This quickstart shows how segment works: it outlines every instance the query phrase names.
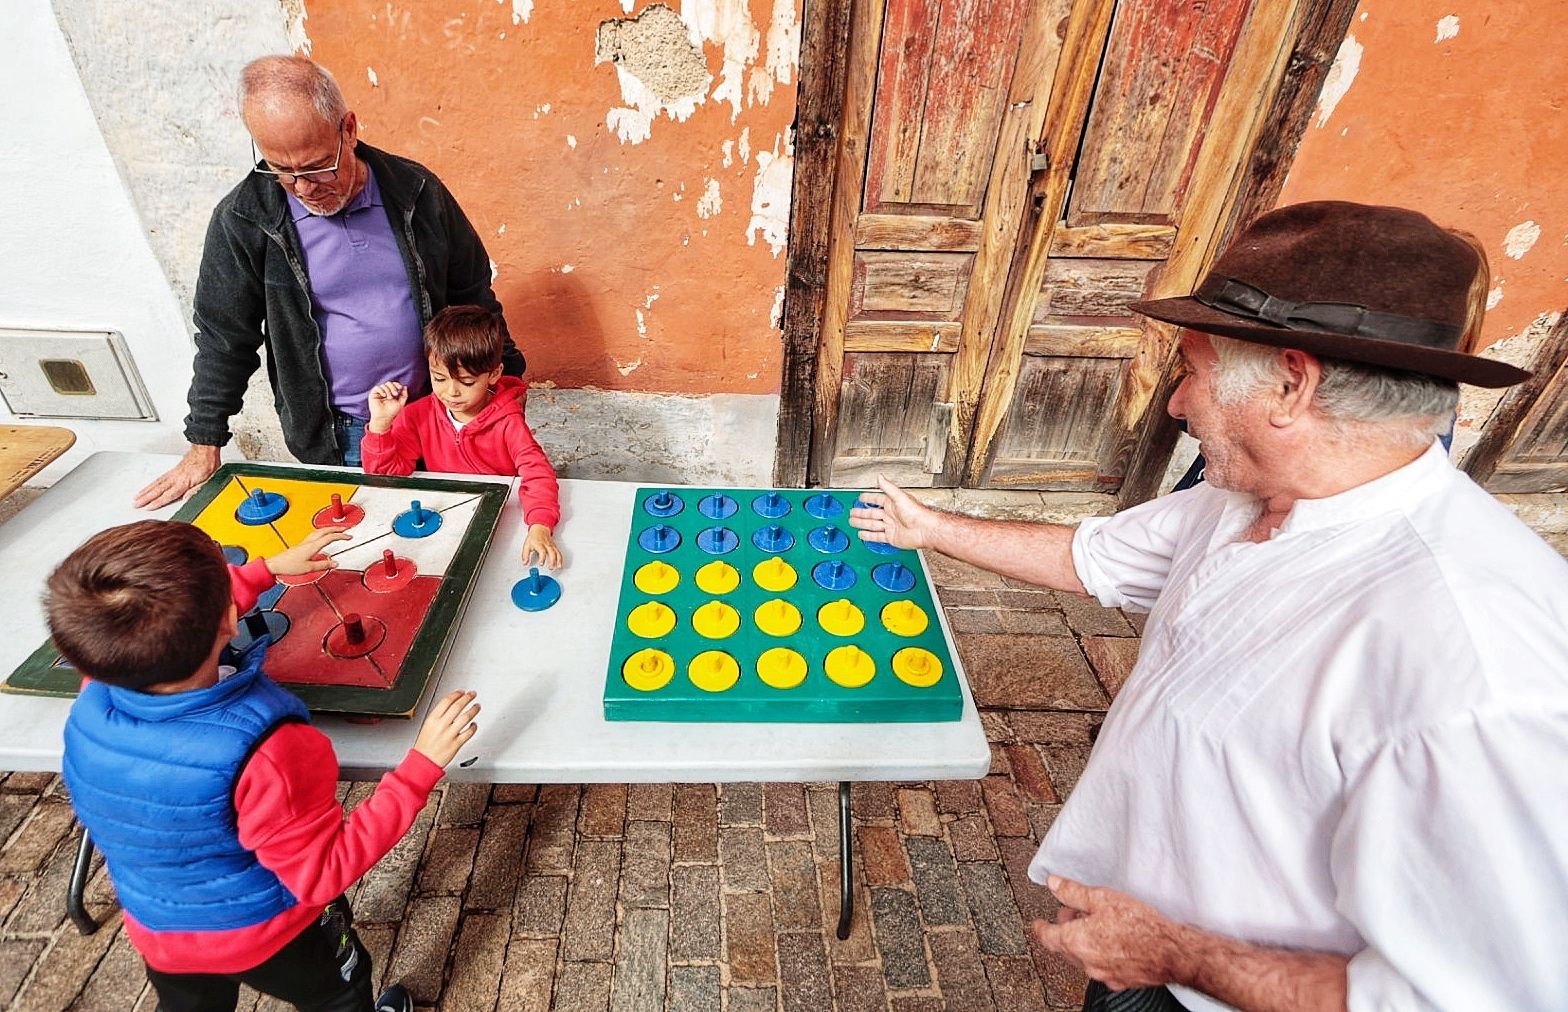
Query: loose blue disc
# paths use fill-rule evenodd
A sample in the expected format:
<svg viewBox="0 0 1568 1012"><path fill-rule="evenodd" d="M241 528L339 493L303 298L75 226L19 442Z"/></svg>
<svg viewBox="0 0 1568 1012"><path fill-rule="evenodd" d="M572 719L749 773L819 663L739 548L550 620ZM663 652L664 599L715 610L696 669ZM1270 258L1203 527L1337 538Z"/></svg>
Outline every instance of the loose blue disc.
<svg viewBox="0 0 1568 1012"><path fill-rule="evenodd" d="M916 581L913 571L901 562L880 563L874 567L871 574L874 582L884 590L895 593L902 593L912 589Z"/></svg>
<svg viewBox="0 0 1568 1012"><path fill-rule="evenodd" d="M721 493L713 493L699 500L698 509L701 513L711 519L720 520L725 519L735 514L739 507L738 502L731 496Z"/></svg>
<svg viewBox="0 0 1568 1012"><path fill-rule="evenodd" d="M560 599L561 589L558 581L547 575L540 574L537 567L531 567L528 576L514 584L511 593L512 602L521 610L532 612L542 611L552 606Z"/></svg>
<svg viewBox="0 0 1568 1012"><path fill-rule="evenodd" d="M755 530L752 540L755 546L764 551L774 553L781 553L792 547L794 543L794 535L787 529L780 525L775 524Z"/></svg>
<svg viewBox="0 0 1568 1012"><path fill-rule="evenodd" d="M902 549L890 544L883 542L862 541L863 546L867 549L877 554L886 555L898 554Z"/></svg>
<svg viewBox="0 0 1568 1012"><path fill-rule="evenodd" d="M844 514L844 506L837 498L826 492L821 492L808 497L803 505L807 513L818 519L827 520L836 518Z"/></svg>
<svg viewBox="0 0 1568 1012"><path fill-rule="evenodd" d="M395 533L406 538L422 538L431 535L440 528L442 523L442 516L438 511L423 508L417 499L411 502L411 508L395 518L392 525Z"/></svg>
<svg viewBox="0 0 1568 1012"><path fill-rule="evenodd" d="M253 611L240 619L237 632L229 644L236 650L242 652L248 649L263 635L268 636L274 645L290 630L290 621L287 615L281 612L271 610Z"/></svg>
<svg viewBox="0 0 1568 1012"><path fill-rule="evenodd" d="M236 509L236 518L240 523L250 526L259 526L271 523L281 517L289 508L288 501L283 495L258 488L252 490Z"/></svg>
<svg viewBox="0 0 1568 1012"><path fill-rule="evenodd" d="M808 542L815 550L825 553L835 553L845 551L849 546L849 539L847 534L837 526L828 525L811 530L808 535Z"/></svg>
<svg viewBox="0 0 1568 1012"><path fill-rule="evenodd" d="M853 586L856 581L856 573L854 568L840 560L826 560L813 567L812 574L814 581L823 588L835 591L845 590Z"/></svg>
<svg viewBox="0 0 1568 1012"><path fill-rule="evenodd" d="M243 566L249 560L249 555L246 549L240 546L224 545L222 549L226 561L229 565L236 566Z"/></svg>
<svg viewBox="0 0 1568 1012"><path fill-rule="evenodd" d="M777 491L770 491L757 496L753 501L752 506L755 513L763 517L775 519L785 516L791 511L790 501Z"/></svg>
<svg viewBox="0 0 1568 1012"><path fill-rule="evenodd" d="M643 530L638 537L638 544L643 550L653 554L662 554L674 550L680 543L680 533L673 527L663 524L657 524Z"/></svg>
<svg viewBox="0 0 1568 1012"><path fill-rule="evenodd" d="M697 544L700 549L708 554L717 555L726 554L735 550L739 544L739 537L733 530L722 526L714 526L703 530L697 534Z"/></svg>
<svg viewBox="0 0 1568 1012"><path fill-rule="evenodd" d="M662 490L645 498L642 508L650 515L662 518L673 516L681 512L684 507L684 503L680 496L668 490Z"/></svg>

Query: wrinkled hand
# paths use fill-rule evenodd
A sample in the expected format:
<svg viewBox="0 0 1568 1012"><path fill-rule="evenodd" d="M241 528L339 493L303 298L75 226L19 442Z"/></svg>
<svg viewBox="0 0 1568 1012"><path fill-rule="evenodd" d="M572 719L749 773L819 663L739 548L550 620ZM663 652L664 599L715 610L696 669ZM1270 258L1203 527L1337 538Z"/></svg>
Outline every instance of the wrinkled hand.
<svg viewBox="0 0 1568 1012"><path fill-rule="evenodd" d="M469 705L477 695L474 691L461 690L450 693L436 704L426 718L412 748L443 768L451 762L459 750L478 730L473 720L480 710L479 704Z"/></svg>
<svg viewBox="0 0 1568 1012"><path fill-rule="evenodd" d="M388 381L373 388L369 395L370 424L377 426L376 431L383 432L406 405L409 395L409 389L398 381Z"/></svg>
<svg viewBox="0 0 1568 1012"><path fill-rule="evenodd" d="M521 553L523 566L543 565L552 570L560 568L563 560L549 527L541 524L530 525Z"/></svg>
<svg viewBox="0 0 1568 1012"><path fill-rule="evenodd" d="M934 547L934 535L941 515L879 475L878 484L881 491L861 494L860 500L868 505L864 508L853 508L850 513L850 525L861 531L861 540L888 543L900 548L911 549Z"/></svg>
<svg viewBox="0 0 1568 1012"><path fill-rule="evenodd" d="M1093 888L1056 876L1048 877L1048 887L1062 904L1056 925L1037 919L1032 928L1042 947L1062 955L1113 990L1156 986L1179 981L1185 949L1181 939L1186 927L1159 914L1154 908L1122 893L1106 888Z"/></svg>
<svg viewBox="0 0 1568 1012"><path fill-rule="evenodd" d="M186 497L191 491L204 482L216 471L220 463L220 448L215 446L191 445L185 454L175 466L136 493L132 504L134 508L156 509L167 504Z"/></svg>
<svg viewBox="0 0 1568 1012"><path fill-rule="evenodd" d="M329 527L314 531L298 545L277 553L267 558L266 563L269 570L274 576L298 575L337 568L337 560L319 555L326 545L351 538L342 527Z"/></svg>

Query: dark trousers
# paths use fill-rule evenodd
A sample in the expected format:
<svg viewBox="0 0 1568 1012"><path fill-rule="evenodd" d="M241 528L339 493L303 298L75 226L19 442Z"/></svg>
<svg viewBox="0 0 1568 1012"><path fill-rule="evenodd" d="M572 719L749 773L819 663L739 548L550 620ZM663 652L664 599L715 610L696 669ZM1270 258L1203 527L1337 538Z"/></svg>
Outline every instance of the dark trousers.
<svg viewBox="0 0 1568 1012"><path fill-rule="evenodd" d="M1113 991L1097 980L1090 980L1085 994L1084 1012L1185 1012L1185 1008L1174 997L1169 990L1163 987L1131 989L1122 991Z"/></svg>
<svg viewBox="0 0 1568 1012"><path fill-rule="evenodd" d="M273 957L249 970L232 974L169 974L147 967L147 976L158 996L158 1012L232 1012L236 1007L241 983L294 1005L303 1012L370 1012L373 1007L371 959L352 926L352 913L345 898L338 899Z"/></svg>

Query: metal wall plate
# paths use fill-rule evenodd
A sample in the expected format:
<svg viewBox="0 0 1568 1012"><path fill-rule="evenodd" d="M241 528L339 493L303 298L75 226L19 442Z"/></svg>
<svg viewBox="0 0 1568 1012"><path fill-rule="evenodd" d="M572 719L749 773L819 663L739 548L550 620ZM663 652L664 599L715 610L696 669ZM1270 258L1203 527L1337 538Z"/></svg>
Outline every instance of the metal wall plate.
<svg viewBox="0 0 1568 1012"><path fill-rule="evenodd" d="M127 419L154 420L158 418L121 333L113 331L65 331L0 327L0 396L15 417L29 418Z"/></svg>

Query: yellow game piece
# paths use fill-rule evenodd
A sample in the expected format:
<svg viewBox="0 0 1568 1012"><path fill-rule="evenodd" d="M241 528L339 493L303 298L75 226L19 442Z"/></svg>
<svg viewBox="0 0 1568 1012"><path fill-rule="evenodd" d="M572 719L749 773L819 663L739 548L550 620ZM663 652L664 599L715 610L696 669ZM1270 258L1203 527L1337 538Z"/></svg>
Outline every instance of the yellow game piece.
<svg viewBox="0 0 1568 1012"><path fill-rule="evenodd" d="M881 610L881 622L892 634L909 637L918 635L926 630L929 620L923 609L912 601L902 600L889 603Z"/></svg>
<svg viewBox="0 0 1568 1012"><path fill-rule="evenodd" d="M740 577L737 569L723 560L716 560L699 569L695 578L697 586L706 593L717 595L727 593L739 587Z"/></svg>
<svg viewBox="0 0 1568 1012"><path fill-rule="evenodd" d="M701 635L710 639L722 639L735 633L739 627L740 620L738 611L729 605L715 600L702 605L692 614L692 628Z"/></svg>
<svg viewBox="0 0 1568 1012"><path fill-rule="evenodd" d="M761 680L770 687L778 689L789 689L800 685L806 677L807 667L805 659L796 651L783 647L776 647L763 652L757 659L757 673Z"/></svg>
<svg viewBox="0 0 1568 1012"><path fill-rule="evenodd" d="M662 602L649 601L633 609L628 616L627 621L628 628L636 635L645 638L660 638L671 632L676 624L676 613Z"/></svg>
<svg viewBox="0 0 1568 1012"><path fill-rule="evenodd" d="M757 585L769 592L780 593L788 590L794 586L797 580L797 574L794 568L778 556L773 556L757 564L753 571L753 578Z"/></svg>
<svg viewBox="0 0 1568 1012"><path fill-rule="evenodd" d="M634 575L634 585L643 593L655 595L667 593L678 585L680 578L679 570L660 560L654 560L640 567Z"/></svg>
<svg viewBox="0 0 1568 1012"><path fill-rule="evenodd" d="M860 632L864 627L864 614L849 599L845 598L824 604L818 611L818 624L830 634L840 636L851 636Z"/></svg>
<svg viewBox="0 0 1568 1012"><path fill-rule="evenodd" d="M892 659L892 669L898 678L909 685L921 688L929 687L936 684L942 676L943 667L939 658L929 651L916 647L907 647L896 652Z"/></svg>
<svg viewBox="0 0 1568 1012"><path fill-rule="evenodd" d="M824 666L825 672L833 682L847 688L858 688L869 682L875 674L875 663L872 657L855 645L846 645L833 650L827 655Z"/></svg>
<svg viewBox="0 0 1568 1012"><path fill-rule="evenodd" d="M765 602L755 610L754 619L759 629L771 636L789 636L798 631L802 623L800 611L792 604L785 600L776 598Z"/></svg>
<svg viewBox="0 0 1568 1012"><path fill-rule="evenodd" d="M732 656L722 651L712 650L700 653L693 658L688 670L688 675L693 684L707 692L723 692L734 686L739 679L739 666Z"/></svg>
<svg viewBox="0 0 1568 1012"><path fill-rule="evenodd" d="M669 682L675 670L673 659L665 652L650 648L634 652L623 665L623 677L629 686L640 691L653 691L661 688Z"/></svg>

